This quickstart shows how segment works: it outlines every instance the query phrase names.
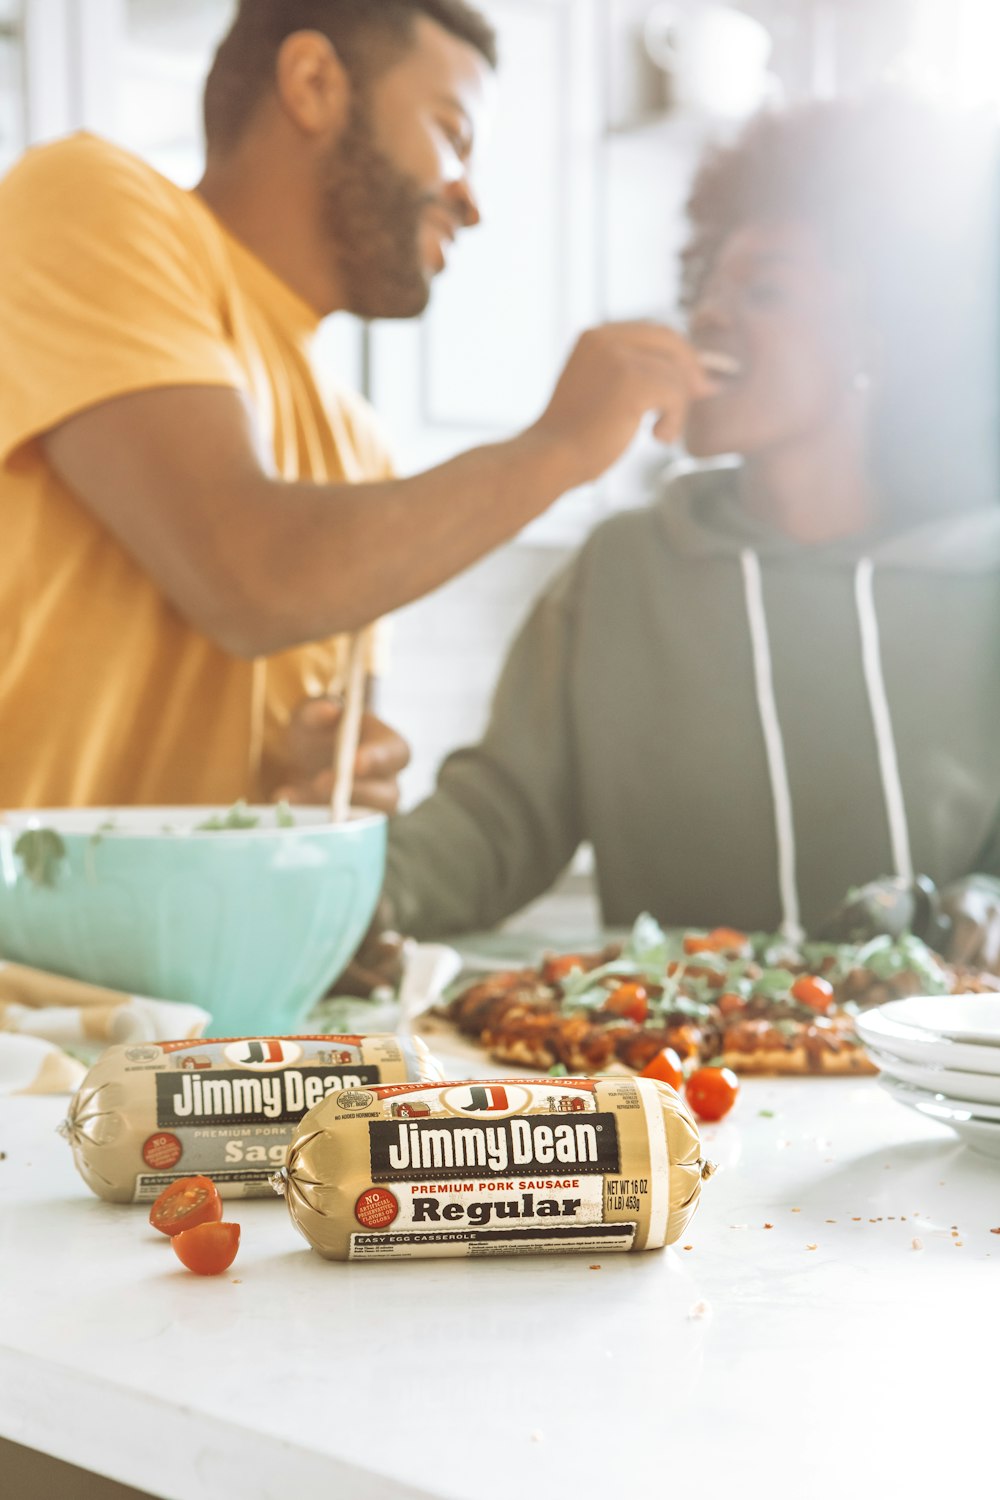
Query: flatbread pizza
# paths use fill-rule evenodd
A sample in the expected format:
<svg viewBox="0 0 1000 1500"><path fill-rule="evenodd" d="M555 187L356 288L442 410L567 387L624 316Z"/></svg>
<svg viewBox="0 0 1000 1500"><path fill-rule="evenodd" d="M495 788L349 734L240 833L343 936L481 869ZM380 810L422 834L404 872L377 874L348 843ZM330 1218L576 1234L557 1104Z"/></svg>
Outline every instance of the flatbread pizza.
<svg viewBox="0 0 1000 1500"><path fill-rule="evenodd" d="M877 1071L854 1032L854 1018L862 1008L909 995L1000 991L1000 977L949 965L916 937L878 937L862 945L807 943L794 947L774 934L747 934L726 928L666 934L651 917L642 916L627 941L592 953L548 954L538 966L499 971L461 986L443 1009L449 1021L497 1062L572 1074L620 1070L641 1073L663 1048L672 1048L688 1066L713 1062L742 1074L863 1076Z"/></svg>

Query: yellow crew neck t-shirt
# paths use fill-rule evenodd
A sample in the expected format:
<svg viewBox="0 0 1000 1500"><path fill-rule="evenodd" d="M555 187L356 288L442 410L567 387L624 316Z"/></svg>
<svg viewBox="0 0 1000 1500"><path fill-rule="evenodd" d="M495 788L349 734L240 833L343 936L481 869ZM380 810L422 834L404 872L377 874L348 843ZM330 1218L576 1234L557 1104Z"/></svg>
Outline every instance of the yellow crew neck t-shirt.
<svg viewBox="0 0 1000 1500"><path fill-rule="evenodd" d="M265 796L289 713L298 699L336 683L345 642L332 640L251 662L230 656L191 626L89 509L60 481L45 459L39 437L76 413L128 393L170 386L226 386L247 393L277 474L289 480L360 482L390 477L392 466L371 410L346 389L322 390L309 353L319 317L281 279L227 232L195 193L182 190L133 155L88 134L31 150L0 184L0 807L214 803Z"/></svg>

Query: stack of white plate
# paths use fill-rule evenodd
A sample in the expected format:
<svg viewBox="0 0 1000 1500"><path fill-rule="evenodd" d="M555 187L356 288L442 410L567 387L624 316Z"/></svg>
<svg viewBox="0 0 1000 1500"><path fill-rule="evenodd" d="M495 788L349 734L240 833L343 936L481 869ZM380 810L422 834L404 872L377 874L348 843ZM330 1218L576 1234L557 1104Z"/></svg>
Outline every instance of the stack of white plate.
<svg viewBox="0 0 1000 1500"><path fill-rule="evenodd" d="M972 1149L1000 1159L1000 994L910 998L883 1004L859 1015L856 1025L858 1033L881 1071L880 1082L896 1100L954 1129Z"/></svg>

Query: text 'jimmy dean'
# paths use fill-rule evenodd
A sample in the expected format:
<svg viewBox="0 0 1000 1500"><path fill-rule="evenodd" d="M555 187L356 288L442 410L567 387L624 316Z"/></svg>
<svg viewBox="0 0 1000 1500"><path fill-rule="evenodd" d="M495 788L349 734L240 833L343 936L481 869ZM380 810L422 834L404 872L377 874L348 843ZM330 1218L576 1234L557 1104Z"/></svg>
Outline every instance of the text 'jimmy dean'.
<svg viewBox="0 0 1000 1500"><path fill-rule="evenodd" d="M545 1171L559 1164L578 1173L600 1174L619 1171L619 1149L616 1117L609 1113L593 1113L584 1120L567 1121L565 1115L537 1115L514 1117L489 1125L452 1120L370 1122L371 1173L373 1181L432 1175L436 1177L462 1176L488 1178L517 1168L526 1172Z"/></svg>
<svg viewBox="0 0 1000 1500"><path fill-rule="evenodd" d="M328 1067L287 1069L269 1074L255 1074L232 1071L214 1071L202 1073L160 1074L156 1077L158 1124L160 1128L194 1121L204 1124L248 1124L263 1120L271 1122L297 1122L303 1114L335 1090L360 1088L378 1082L378 1068L359 1066L351 1069L332 1070Z"/></svg>

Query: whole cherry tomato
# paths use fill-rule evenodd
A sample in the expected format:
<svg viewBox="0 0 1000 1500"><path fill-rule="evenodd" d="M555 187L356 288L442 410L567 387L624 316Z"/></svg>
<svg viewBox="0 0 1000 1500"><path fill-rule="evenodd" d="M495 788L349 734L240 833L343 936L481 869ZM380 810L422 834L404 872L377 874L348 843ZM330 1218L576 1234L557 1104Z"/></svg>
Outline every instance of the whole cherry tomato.
<svg viewBox="0 0 1000 1500"><path fill-rule="evenodd" d="M212 1180L203 1176L192 1176L175 1181L160 1194L150 1210L149 1221L152 1227L171 1237L202 1224L219 1221L223 1216L223 1207L218 1190Z"/></svg>
<svg viewBox="0 0 1000 1500"><path fill-rule="evenodd" d="M585 967L584 959L578 955L566 955L548 958L543 962L542 973L544 981L551 985L559 984L573 972L582 972Z"/></svg>
<svg viewBox="0 0 1000 1500"><path fill-rule="evenodd" d="M646 1020L649 1012L648 991L644 985L634 982L627 982L619 985L610 995L602 1007L603 1011L640 1024Z"/></svg>
<svg viewBox="0 0 1000 1500"><path fill-rule="evenodd" d="M689 954L703 952L743 954L748 947L748 937L742 931L720 927L706 934L687 934L683 940L684 951Z"/></svg>
<svg viewBox="0 0 1000 1500"><path fill-rule="evenodd" d="M739 995L733 992L726 992L720 996L716 1003L724 1016L731 1018L741 1015L746 1009L746 1001Z"/></svg>
<svg viewBox="0 0 1000 1500"><path fill-rule="evenodd" d="M228 1222L214 1222L203 1224L180 1233L173 1238L172 1245L179 1259L190 1270L199 1275L217 1275L229 1268L235 1259L239 1248L240 1238L240 1225Z"/></svg>
<svg viewBox="0 0 1000 1500"><path fill-rule="evenodd" d="M803 975L796 980L791 988L791 996L800 1003L820 1013L825 1013L831 1008L834 998L834 991L832 986L827 980L810 975Z"/></svg>
<svg viewBox="0 0 1000 1500"><path fill-rule="evenodd" d="M674 1048L667 1047L658 1052L646 1067L642 1069L640 1076L659 1080L665 1082L679 1092L682 1087L684 1078L681 1060Z"/></svg>
<svg viewBox="0 0 1000 1500"><path fill-rule="evenodd" d="M686 1080L685 1089L687 1100L696 1116L703 1121L712 1122L720 1120L732 1109L739 1091L739 1083L735 1074L729 1068L703 1067L692 1073Z"/></svg>

